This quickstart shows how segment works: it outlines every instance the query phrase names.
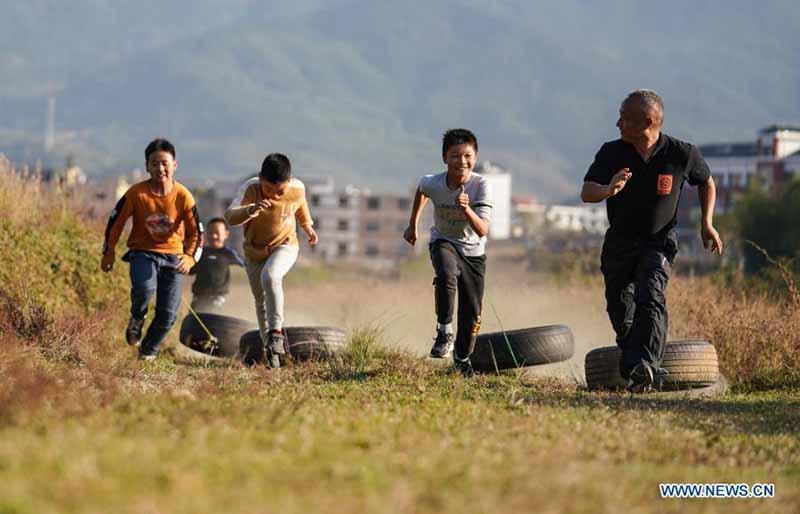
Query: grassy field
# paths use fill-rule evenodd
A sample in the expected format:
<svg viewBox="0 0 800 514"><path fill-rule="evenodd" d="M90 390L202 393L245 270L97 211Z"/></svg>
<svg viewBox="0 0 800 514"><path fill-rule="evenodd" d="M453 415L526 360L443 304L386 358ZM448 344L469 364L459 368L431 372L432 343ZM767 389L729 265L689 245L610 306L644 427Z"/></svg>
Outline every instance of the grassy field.
<svg viewBox="0 0 800 514"><path fill-rule="evenodd" d="M84 512L146 513L243 512L620 512L796 512L800 501L800 395L794 390L727 395L717 399L699 400L587 393L555 379L522 380L515 375L483 376L471 381L413 358L389 354L374 356L364 373L337 380L324 364L284 370L204 369L178 366L165 359L146 367L130 361L116 369L116 380L101 384L69 382L70 391L45 388L43 402L18 405L0 430L0 513ZM661 499L658 484L663 482L775 483L775 498L743 500Z"/></svg>
<svg viewBox="0 0 800 514"><path fill-rule="evenodd" d="M670 287L671 336L705 338L714 341L732 388L717 398L694 398L672 394L587 393L582 386L582 360L587 350L613 341L603 307L599 277L549 277L529 272L518 251L498 251L490 263L484 331L564 322L574 329L577 356L570 362L529 373L478 376L470 381L421 357L432 341L433 302L429 271L423 261L390 277L339 270L296 269L287 282L287 320L292 325L321 324L346 327L354 336L343 364L317 363L280 369L182 366L166 356L146 365L136 360L121 338L128 304L124 265L105 276L79 258L100 248L101 227L87 225L60 205L61 214L39 227L27 228L24 216L2 220L6 238L27 238L0 255L0 419L0 514L44 513L349 512L403 513L420 512L659 512L800 512L800 308L790 299L756 296L702 279L675 278ZM663 483L775 483L774 499L663 499L658 486ZM228 313L252 319L251 301L242 276L237 274ZM19 199L21 186L5 175L5 189L0 189L0 211ZM42 239L25 230L48 231ZM47 251L58 242L58 259Z"/></svg>

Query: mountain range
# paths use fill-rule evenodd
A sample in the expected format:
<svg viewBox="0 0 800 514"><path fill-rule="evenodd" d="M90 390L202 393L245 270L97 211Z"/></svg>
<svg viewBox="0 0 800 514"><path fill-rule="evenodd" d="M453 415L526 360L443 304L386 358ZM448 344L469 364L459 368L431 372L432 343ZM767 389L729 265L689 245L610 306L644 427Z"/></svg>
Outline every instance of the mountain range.
<svg viewBox="0 0 800 514"><path fill-rule="evenodd" d="M69 156L92 174L120 173L143 165L143 147L155 136L166 136L176 143L182 179L189 184L255 173L265 154L276 151L290 155L297 176L330 175L343 183L357 183L378 190L409 189L420 175L441 169L440 138L443 130L460 125L473 129L479 137L481 159L489 159L513 171L515 191L550 200L576 199L579 182L600 143L617 137L615 125L620 101L631 90L645 86L661 92L666 104L665 132L696 143L753 139L758 128L771 123L800 121L800 5L796 1L752 2L695 2L680 0L659 4L628 1L563 0L559 2L450 0L384 2L372 0L176 1L115 2L110 0L30 0L26 2L0 2L0 74L0 151L22 160L39 157L44 132L46 96L56 97L57 144L49 159L55 163Z"/></svg>

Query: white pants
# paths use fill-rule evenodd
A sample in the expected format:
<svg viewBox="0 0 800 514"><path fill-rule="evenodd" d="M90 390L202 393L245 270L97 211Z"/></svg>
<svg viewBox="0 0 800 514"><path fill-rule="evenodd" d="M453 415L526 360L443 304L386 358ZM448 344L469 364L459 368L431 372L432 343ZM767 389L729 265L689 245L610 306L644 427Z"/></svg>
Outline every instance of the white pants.
<svg viewBox="0 0 800 514"><path fill-rule="evenodd" d="M262 339L266 342L268 330L283 329L284 297L282 282L284 277L296 262L299 250L299 246L283 245L276 248L264 261L257 263L246 262L246 270L255 302L256 314Z"/></svg>

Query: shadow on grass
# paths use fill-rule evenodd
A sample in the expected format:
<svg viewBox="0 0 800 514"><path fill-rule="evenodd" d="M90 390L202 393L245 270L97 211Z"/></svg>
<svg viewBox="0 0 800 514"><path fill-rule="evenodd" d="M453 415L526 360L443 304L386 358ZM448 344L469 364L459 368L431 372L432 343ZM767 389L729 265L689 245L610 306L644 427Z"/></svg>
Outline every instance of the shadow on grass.
<svg viewBox="0 0 800 514"><path fill-rule="evenodd" d="M800 436L800 394L795 391L781 391L746 395L729 393L718 398L693 398L677 396L673 393L653 393L640 395L618 392L591 392L583 390L577 392L551 391L526 397L525 402L531 404L589 408L610 408L622 416L631 412L668 412L682 415L687 427L708 433L729 426L740 432L752 434Z"/></svg>

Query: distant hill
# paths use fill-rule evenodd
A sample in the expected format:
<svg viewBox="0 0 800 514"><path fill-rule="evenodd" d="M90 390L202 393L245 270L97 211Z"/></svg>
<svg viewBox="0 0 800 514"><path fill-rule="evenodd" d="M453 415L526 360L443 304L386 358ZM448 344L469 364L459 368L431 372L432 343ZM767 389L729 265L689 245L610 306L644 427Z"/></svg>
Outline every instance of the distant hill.
<svg viewBox="0 0 800 514"><path fill-rule="evenodd" d="M661 6L618 1L601 3L572 0L544 4L515 0L500 3L468 0L377 2L367 0L252 2L193 2L189 12L177 0L124 6L109 0L73 1L68 9L52 0L7 5L0 26L0 73L13 79L0 85L0 151L34 145L44 128L44 92L57 91L60 154L72 153L91 172L111 172L142 165L144 144L155 135L167 135L178 144L180 172L191 178L240 175L256 169L266 152L283 151L293 158L298 175L334 175L339 181L356 181L377 189L409 188L420 174L440 167L439 136L444 129L455 126L473 127L481 142L480 157L498 162L515 171L515 189L549 199L575 198L578 184L598 145L617 136L614 126L620 99L636 86L659 89L667 104L666 131L696 142L751 139L760 126L775 121L800 120L800 3L787 1L754 4L739 0L711 5L680 0Z"/></svg>

